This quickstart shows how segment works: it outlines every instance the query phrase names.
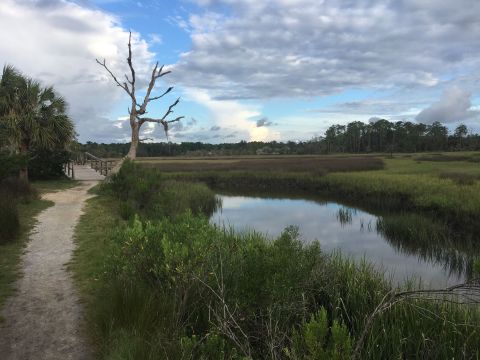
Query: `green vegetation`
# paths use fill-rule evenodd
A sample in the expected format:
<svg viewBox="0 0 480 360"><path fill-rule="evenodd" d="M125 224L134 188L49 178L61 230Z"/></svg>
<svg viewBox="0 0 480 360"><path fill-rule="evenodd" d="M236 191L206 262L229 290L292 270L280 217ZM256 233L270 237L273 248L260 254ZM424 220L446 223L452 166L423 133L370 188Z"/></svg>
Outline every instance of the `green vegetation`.
<svg viewBox="0 0 480 360"><path fill-rule="evenodd" d="M144 167L157 167L161 169L170 169L178 171L164 175L175 179L195 180L204 182L213 188L242 191L248 190L261 191L295 192L341 200L373 211L417 211L436 218L458 230L471 232L480 231L478 216L480 212L480 182L476 181L480 174L480 169L474 160L478 158L478 153L459 153L465 161L418 161L413 157L397 156L393 158L384 157L385 168L374 171L330 172L322 171L310 172L305 167L305 172L269 171L262 171L260 166L252 166L240 171L235 169L235 160L219 165L222 171L195 171L205 160L192 160L188 161L176 160L164 165L161 161L140 161ZM354 163L358 157L347 158L326 156L318 158L317 162L324 160L333 163ZM263 159L258 159L259 163L265 162ZM225 170L229 165L231 170ZM249 161L254 165L255 160Z"/></svg>
<svg viewBox="0 0 480 360"><path fill-rule="evenodd" d="M377 359L394 358L475 358L480 356L479 312L477 308L446 301L408 297L396 303L374 318L371 327L366 327L368 319L380 302L394 289L372 266L364 262L354 263L338 254L329 255L322 252L319 243L305 245L299 240L297 228L287 228L280 237L271 241L258 233L240 233L212 226L197 206L213 194L197 185L167 181L151 169L146 170L132 163L126 163L122 171L101 189L99 197L90 200L77 228L78 247L72 267L87 305L89 321L101 358L108 359L208 359L283 358L289 359L348 358L355 350L358 341L367 329L359 358ZM169 188L180 188L186 195L179 205L168 201ZM323 177L295 174L301 180L364 174L358 173L327 174ZM125 201L131 203L130 215L122 219L122 205ZM237 179L238 174L232 171L225 180ZM371 172L389 174L389 161L386 170ZM281 176L270 174L270 180Z"/></svg>
<svg viewBox="0 0 480 360"><path fill-rule="evenodd" d="M164 180L161 172L157 169L150 171L138 166L130 161L126 161L118 173L114 175L114 179L104 190L111 193L120 200L120 213L124 219L129 219L137 213L154 218L158 218L166 216L173 217L183 213L185 209L189 209L195 214L203 213L208 214L212 213L218 204L213 192L204 185Z"/></svg>
<svg viewBox="0 0 480 360"><path fill-rule="evenodd" d="M56 94L52 87L43 88L40 83L20 73L13 66L5 65L0 80L0 151L6 151L19 154L25 159L32 158L35 176L45 178L52 177L52 171L55 176L61 175L61 162L65 160L61 154L72 141L75 135L73 122L69 119L66 113L66 102ZM20 167L19 175L20 181L28 181L28 167L25 163Z"/></svg>
<svg viewBox="0 0 480 360"><path fill-rule="evenodd" d="M322 175L328 172L337 172L371 170L378 170L383 168L384 164L381 159L374 157L294 157L296 156L288 157L278 157L237 159L235 158L216 160L193 161L189 160L161 161L153 162L146 160L142 161L145 167L153 167L165 172L191 171L198 172L214 171L231 172L245 172L286 173L312 173L316 175Z"/></svg>

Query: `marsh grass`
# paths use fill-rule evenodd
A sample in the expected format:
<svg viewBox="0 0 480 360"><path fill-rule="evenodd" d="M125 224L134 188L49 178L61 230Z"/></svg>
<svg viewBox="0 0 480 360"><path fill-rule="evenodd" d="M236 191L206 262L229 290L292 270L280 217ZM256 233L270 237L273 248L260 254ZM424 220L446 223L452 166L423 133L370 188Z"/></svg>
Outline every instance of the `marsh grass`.
<svg viewBox="0 0 480 360"><path fill-rule="evenodd" d="M419 156L415 159L418 161L443 162L460 161L468 161L472 158L469 156L462 155L438 154L433 154L429 155L425 155Z"/></svg>
<svg viewBox="0 0 480 360"><path fill-rule="evenodd" d="M122 217L126 220L130 219L136 214L152 218L170 217L174 217L181 213L186 209L190 209L194 214L211 214L219 205L218 200L213 192L204 184L196 182L191 182L170 180L165 178L159 169L146 169L130 161L126 161L118 173L113 176L111 181L102 185L102 191L112 195L120 200L120 212Z"/></svg>
<svg viewBox="0 0 480 360"><path fill-rule="evenodd" d="M142 166L149 167L154 167L166 172L182 172L227 171L246 172L303 173L311 173L318 176L321 176L329 172L363 171L368 170L382 170L384 165L382 159L375 157L363 157L359 156L355 157L305 157L285 156L281 157L264 158L232 159L228 161L201 160L193 161L171 161L145 162Z"/></svg>
<svg viewBox="0 0 480 360"><path fill-rule="evenodd" d="M459 185L472 185L477 181L480 179L480 175L463 172L443 172L439 174L439 178L444 179L449 179Z"/></svg>

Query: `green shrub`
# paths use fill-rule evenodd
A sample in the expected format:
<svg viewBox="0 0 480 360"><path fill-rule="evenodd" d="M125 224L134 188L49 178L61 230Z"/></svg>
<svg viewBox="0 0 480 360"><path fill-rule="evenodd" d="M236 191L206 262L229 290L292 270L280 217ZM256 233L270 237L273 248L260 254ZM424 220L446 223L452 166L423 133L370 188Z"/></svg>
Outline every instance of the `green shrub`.
<svg viewBox="0 0 480 360"><path fill-rule="evenodd" d="M303 322L298 332L294 329L292 339L292 348L285 351L288 358L293 359L306 359L304 360L326 359L341 360L350 358L352 354L353 341L346 326L340 321L334 319L330 325L326 308L322 308L310 317L309 321Z"/></svg>
<svg viewBox="0 0 480 360"><path fill-rule="evenodd" d="M318 243L306 245L299 240L297 228L288 228L280 237L271 241L256 233L236 233L210 225L207 219L187 213L173 219L165 218L157 222L143 222L137 217L132 224L118 231L113 238L111 254L108 258L105 275L108 280L114 279L137 286L146 286L157 299L170 298L171 304L162 306L162 313L153 316L167 316L175 326L168 334L156 335L157 347L179 347L184 354L192 350L195 358L209 358L210 348L232 357L237 356L252 358L283 358L287 355L295 359L333 358L339 359L348 358L356 340L364 329L366 319L392 287L366 262L355 263L336 254L328 257L321 252ZM438 301L410 300L398 304L377 318L367 336L362 354L365 358L380 359L391 357L398 358L448 358L474 355L480 344L480 337L472 334L471 326L480 320L478 311L447 302ZM144 344L152 342L151 334L146 337ZM148 333L140 328L133 333ZM429 313L438 314L433 318L427 317Z"/></svg>
<svg viewBox="0 0 480 360"><path fill-rule="evenodd" d="M65 177L63 166L70 158L70 152L61 149L53 150L33 149L30 154L30 157L28 162L29 178L33 180L48 180L61 178Z"/></svg>
<svg viewBox="0 0 480 360"><path fill-rule="evenodd" d="M16 154L2 153L0 151L0 181L10 177L16 177L19 171L27 162L26 158Z"/></svg>
<svg viewBox="0 0 480 360"><path fill-rule="evenodd" d="M120 209L122 218L127 219L131 218L134 213L154 219L156 218L167 217L173 218L188 210L195 214L204 214L209 215L216 209L219 204L218 200L215 195L206 185L199 183L193 183L181 181L165 180L159 170L152 170L143 168L128 160L127 159L122 166L119 172L112 177L111 181L104 185L104 191L112 193L117 198L121 201Z"/></svg>
<svg viewBox="0 0 480 360"><path fill-rule="evenodd" d="M15 238L20 228L19 217L15 198L9 194L3 191L0 191L0 245L11 241Z"/></svg>
<svg viewBox="0 0 480 360"><path fill-rule="evenodd" d="M348 358L366 327L366 321L387 294L398 291L367 261L354 262L338 254L324 255L318 243L305 244L300 241L297 227L289 227L277 239L269 239L258 233L238 233L209 224L208 219L193 213L214 197L203 186L164 180L158 171L145 171L128 162L104 189L126 204L121 212L132 221L116 231L110 242L100 283L107 284L98 298L99 324L105 335L105 358L162 359L166 354L173 359L252 359L275 358L279 359ZM410 298L397 303L376 317L367 333L359 358L374 359L477 358L480 346L479 328L480 314L478 309L447 301ZM428 222L429 228L422 223L429 219L400 216L384 218L376 225L395 242L396 237L410 235L410 246L421 246L434 238L441 243L449 238L443 235L444 222ZM404 224L426 227L420 239L414 240L415 232ZM365 181L372 182L370 175L364 173ZM138 215L132 217L132 207ZM348 187L349 191L356 192L356 188Z"/></svg>

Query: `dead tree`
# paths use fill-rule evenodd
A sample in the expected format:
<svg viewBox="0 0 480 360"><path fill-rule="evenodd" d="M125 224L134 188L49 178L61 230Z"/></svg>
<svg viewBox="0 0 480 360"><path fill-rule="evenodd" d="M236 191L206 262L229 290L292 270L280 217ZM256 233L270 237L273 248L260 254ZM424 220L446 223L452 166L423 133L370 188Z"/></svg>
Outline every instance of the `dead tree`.
<svg viewBox="0 0 480 360"><path fill-rule="evenodd" d="M174 112L174 108L179 102L179 98L174 101L168 108L164 115L160 118L141 117L147 113L147 108L150 102L160 99L169 93L174 87L167 88L164 92L157 96L152 96L152 92L158 79L170 73L172 71L164 71L164 66L159 66L157 61L153 69L144 99L140 102L137 101L136 92L136 74L132 62L131 32L129 33L128 54L127 62L131 72L130 77L125 73L125 81L120 81L111 70L107 67L105 59L101 62L96 58L96 62L103 67L110 74L117 86L121 87L129 96L131 100L131 105L128 110L129 114L129 120L131 128L131 143L129 151L125 158L136 159L138 145L140 141L139 135L141 126L146 122L157 123L162 125L166 135L168 135L169 124L181 120L184 116L180 116L171 120L167 117Z"/></svg>

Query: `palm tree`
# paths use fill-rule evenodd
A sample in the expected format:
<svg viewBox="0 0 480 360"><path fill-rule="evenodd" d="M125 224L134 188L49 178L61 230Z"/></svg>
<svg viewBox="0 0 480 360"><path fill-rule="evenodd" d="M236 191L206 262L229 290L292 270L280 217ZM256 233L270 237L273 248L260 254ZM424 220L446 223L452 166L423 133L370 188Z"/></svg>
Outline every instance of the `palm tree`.
<svg viewBox="0 0 480 360"><path fill-rule="evenodd" d="M33 147L50 150L64 148L73 140L75 133L73 124L66 113L66 104L63 98L56 95L53 87L42 88L39 82L24 76L11 66L8 65L4 67L0 84L0 131L4 136L0 135L0 139L4 141L6 145L14 148L17 152L26 157ZM19 176L20 180L28 181L28 171L26 166L20 170Z"/></svg>

